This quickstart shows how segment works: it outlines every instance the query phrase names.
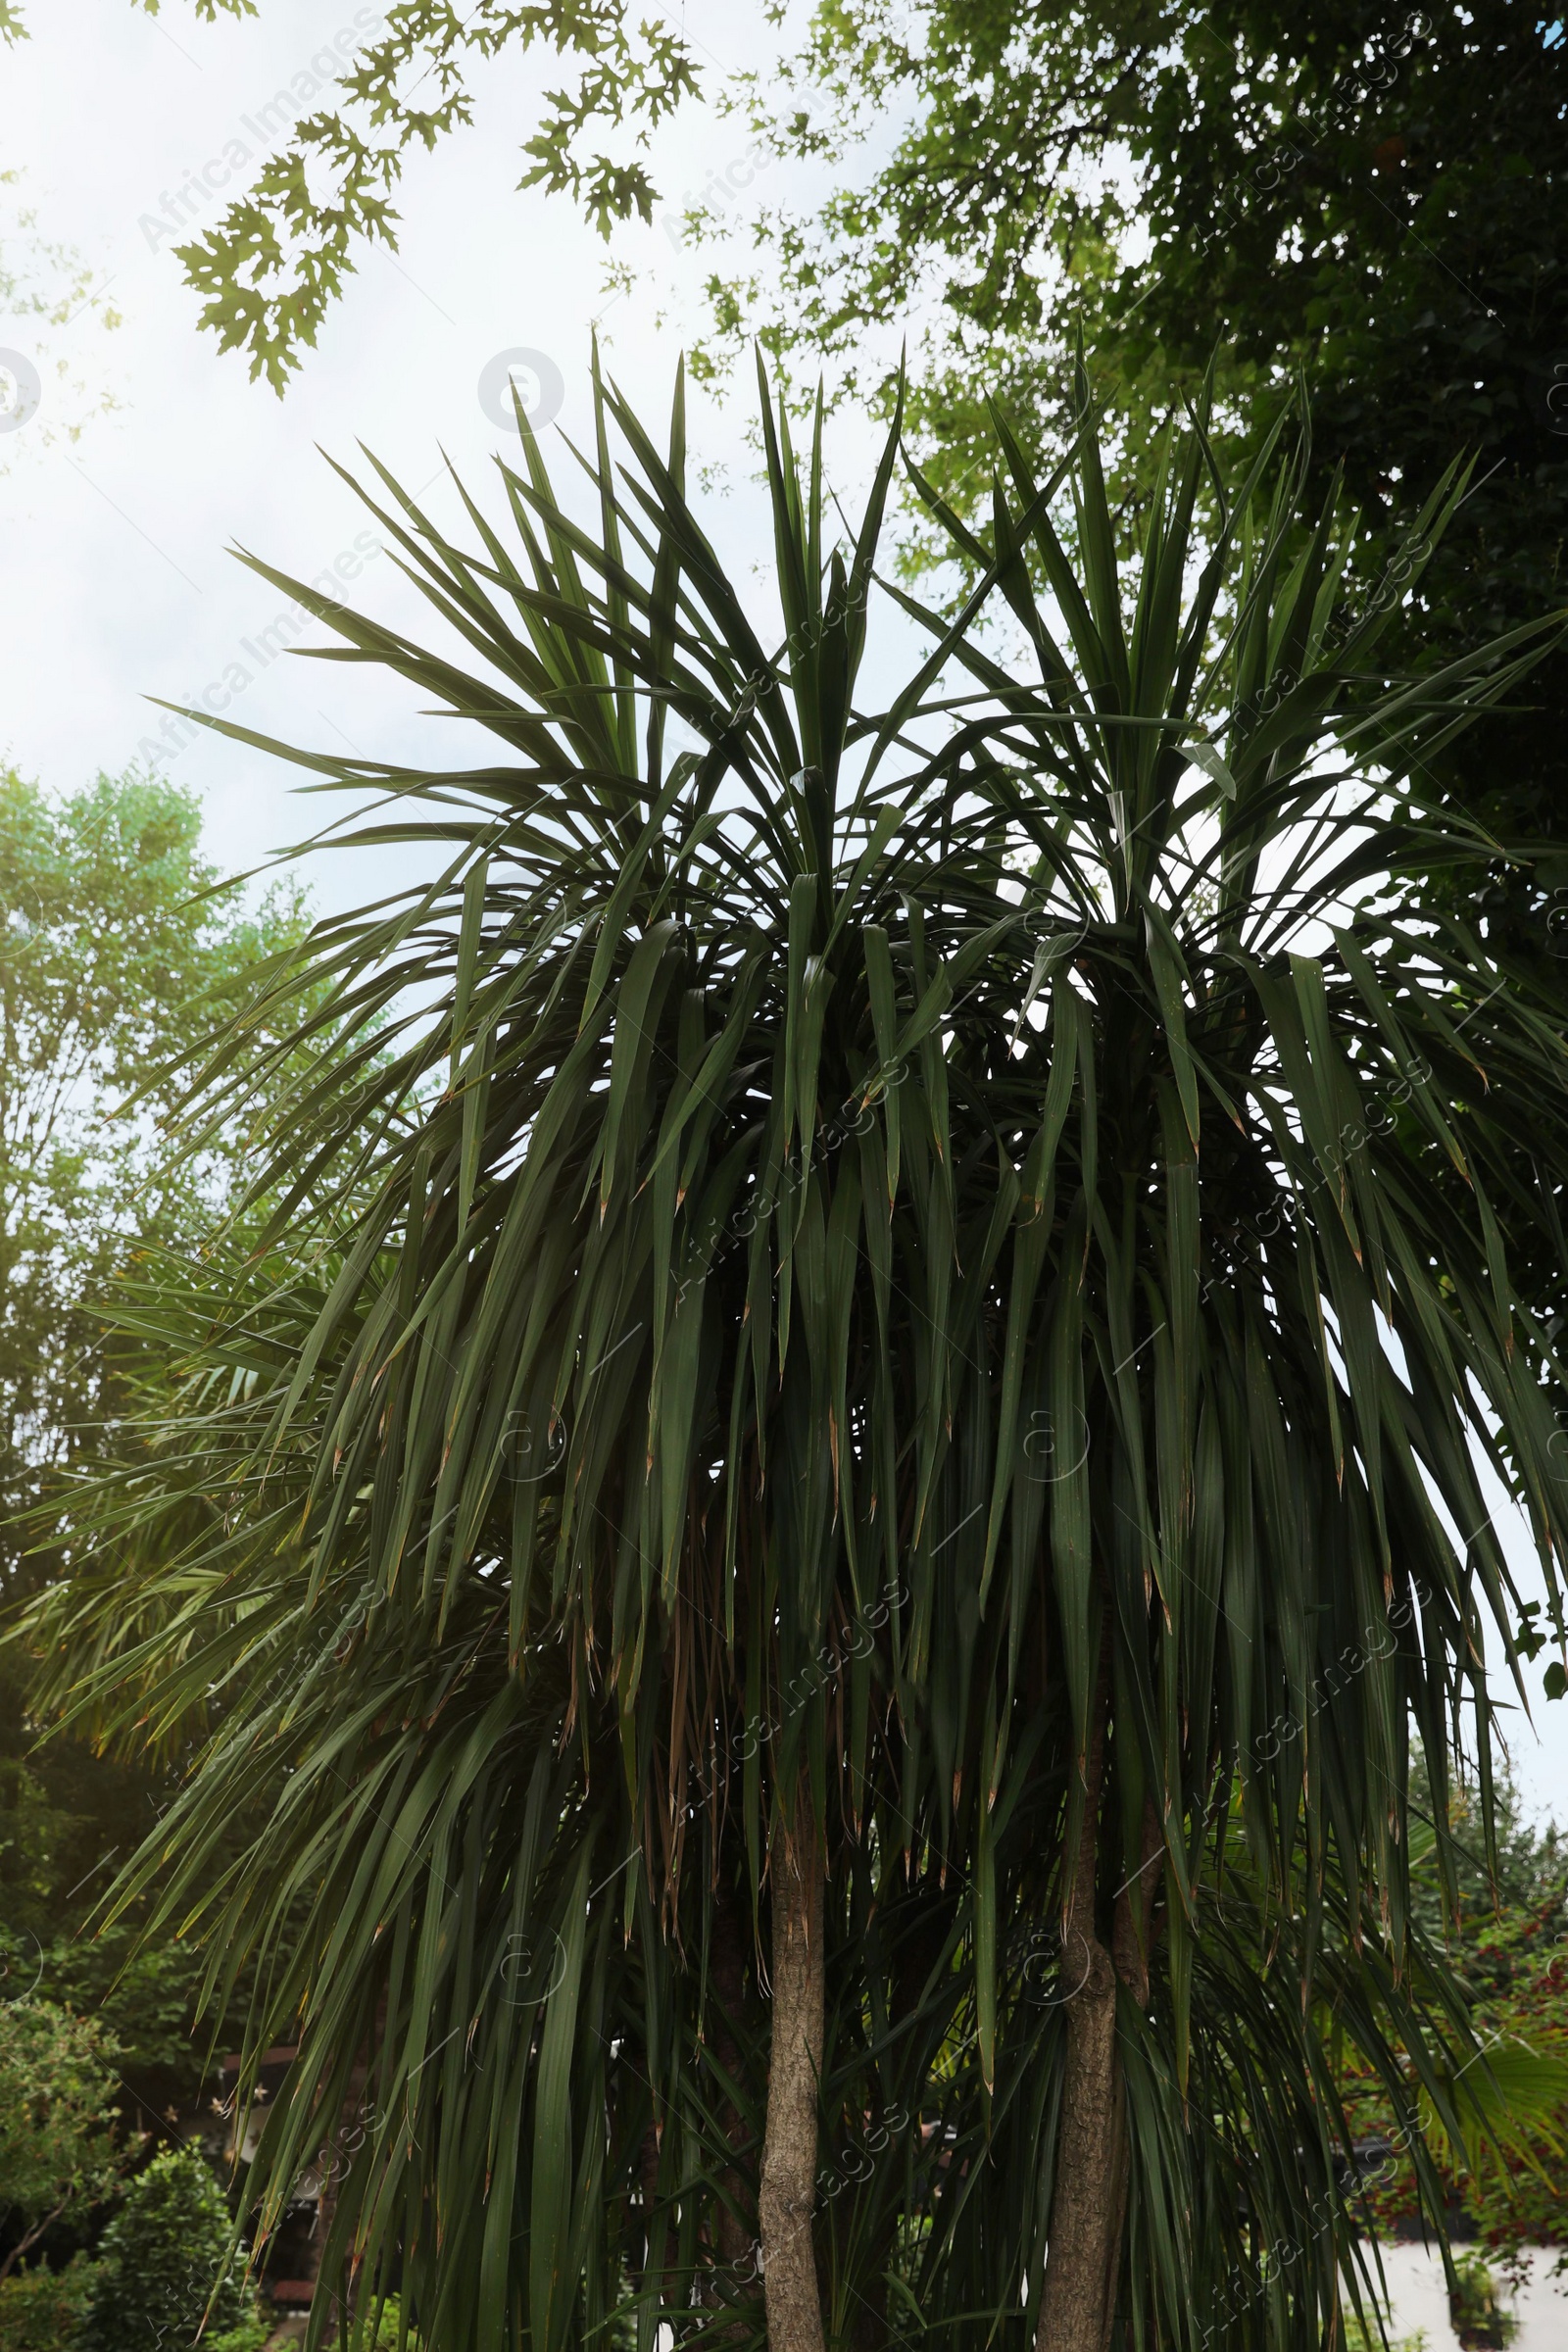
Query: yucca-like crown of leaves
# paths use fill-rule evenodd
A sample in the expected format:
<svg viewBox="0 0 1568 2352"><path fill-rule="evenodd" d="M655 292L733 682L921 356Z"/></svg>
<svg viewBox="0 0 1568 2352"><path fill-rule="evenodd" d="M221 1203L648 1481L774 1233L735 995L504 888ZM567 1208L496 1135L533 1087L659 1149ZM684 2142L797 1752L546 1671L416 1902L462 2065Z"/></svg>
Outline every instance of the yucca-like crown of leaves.
<svg viewBox="0 0 1568 2352"><path fill-rule="evenodd" d="M1489 1770L1489 1661L1507 1666L1518 1604L1488 1504L1494 1470L1554 1564L1566 1525L1558 1369L1517 1271L1554 1249L1567 1064L1558 1017L1459 920L1414 911L1405 878L1498 853L1427 792L1424 762L1540 653L1546 623L1427 678L1380 673L1381 608L1347 613L1338 587L1353 519L1302 514L1303 460L1276 433L1243 481L1220 480L1200 416L1175 432L1134 562L1118 564L1092 416L1045 480L998 419L991 531L975 539L909 469L973 583L955 613L926 611L875 569L896 426L855 530L834 541L818 419L804 466L763 387L777 613L730 581L687 495L681 401L663 453L597 374L586 504L559 494L531 434L497 525L465 491L461 541L378 473L373 511L454 649L437 656L272 571L341 641L329 658L380 664L490 737L476 764L440 773L293 752L327 784L381 796L344 838L422 846L435 879L318 929L257 1021L310 978L316 1009L281 1050L316 1054L263 1150L271 1229L224 1313L164 1282L134 1311L191 1348L188 1408L110 1492L46 1620L61 1693L161 1730L209 1723L204 1755L161 1843L175 1894L223 1899L226 1959L259 1944L276 1961L258 2036L303 2040L258 2165L274 2210L351 2091L374 2110L364 2154L346 2170L333 2248L400 2246L429 2342L579 2342L631 2291L646 2340L670 2298L757 2324L725 2231L744 2230L766 2040L757 1947L773 1813L806 1787L831 1855L826 2132L906 2111L824 2231L841 2333L868 2293L893 2331L906 2301L976 2345L1031 2326L1017 2281L1040 2275L1062 2000L1052 1958L1095 1728L1105 1736L1102 1886L1148 1885L1152 2006L1129 2026L1130 2260L1149 2328L1196 2345L1200 2281L1251 2265L1226 2339L1314 2342L1347 2238L1327 2014L1414 2114L1408 2047L1457 2132L1442 2053L1463 2041L1457 1994L1410 1955L1401 1829L1411 1725L1441 1772L1460 1719ZM1294 2297L1266 2263L1306 2180L1329 2216ZM200 1116L232 1116L259 1068L241 1023L215 1050ZM1404 592L1464 490L1436 490L1399 561ZM879 607L878 675L912 642L906 683L871 706L866 633Z"/></svg>

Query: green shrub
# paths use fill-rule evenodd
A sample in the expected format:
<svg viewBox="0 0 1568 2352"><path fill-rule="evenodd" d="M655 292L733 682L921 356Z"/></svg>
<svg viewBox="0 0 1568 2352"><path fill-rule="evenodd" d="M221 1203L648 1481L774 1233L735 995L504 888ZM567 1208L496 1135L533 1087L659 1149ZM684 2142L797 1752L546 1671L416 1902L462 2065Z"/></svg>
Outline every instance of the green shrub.
<svg viewBox="0 0 1568 2352"><path fill-rule="evenodd" d="M1503 2352L1517 2331L1518 2321L1502 2304L1498 2284L1481 2252L1475 2251L1455 2257L1454 2284L1449 2293L1450 2320L1463 2352Z"/></svg>
<svg viewBox="0 0 1568 2352"><path fill-rule="evenodd" d="M201 2352L260 2352L270 2331L270 2324L261 2314L260 2307L254 2307L251 2315L234 2328L216 2333L210 2329L201 2339Z"/></svg>
<svg viewBox="0 0 1568 2352"><path fill-rule="evenodd" d="M0 2352L70 2352L75 2341L98 2267L79 2252L67 2267L55 2273L43 2265L27 2271L19 2271L0 2283Z"/></svg>
<svg viewBox="0 0 1568 2352"><path fill-rule="evenodd" d="M400 2329L402 2325L400 2297L392 2293L387 2298L379 2315L374 2335L366 2348L366 2352L399 2352ZM403 2352L420 2352L420 2339L416 2330L411 2326L403 2342Z"/></svg>
<svg viewBox="0 0 1568 2352"><path fill-rule="evenodd" d="M115 2130L118 2046L96 2022L30 1995L0 2003L0 2211L23 2226L11 2261L25 2253L62 2218L74 2220L112 2192L126 2159Z"/></svg>
<svg viewBox="0 0 1568 2352"><path fill-rule="evenodd" d="M1370 2328L1348 2311L1345 2316L1344 2340L1347 2352L1385 2352L1384 2340L1374 2328ZM1418 2328L1406 2336L1388 2339L1387 2352L1431 2352L1426 2330Z"/></svg>
<svg viewBox="0 0 1568 2352"><path fill-rule="evenodd" d="M226 2203L208 2164L197 2150L183 2149L162 2153L130 2185L121 2211L106 2232L79 2341L81 2352L191 2352L211 2300L203 2348L226 2342L223 2352L258 2352L265 2335L255 2295L243 2276L244 2247L233 2245Z"/></svg>

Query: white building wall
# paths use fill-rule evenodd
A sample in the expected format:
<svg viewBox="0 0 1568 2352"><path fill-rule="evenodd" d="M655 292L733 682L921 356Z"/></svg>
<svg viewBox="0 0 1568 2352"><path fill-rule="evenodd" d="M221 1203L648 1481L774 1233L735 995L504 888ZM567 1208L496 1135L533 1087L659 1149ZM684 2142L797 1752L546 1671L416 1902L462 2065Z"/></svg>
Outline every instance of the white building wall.
<svg viewBox="0 0 1568 2352"><path fill-rule="evenodd" d="M1457 2339L1450 2326L1443 2266L1438 2254L1412 2242L1384 2245L1383 2263L1390 2295L1390 2336L1396 2344L1419 2331L1426 2337L1426 2352L1458 2352ZM1553 2278L1551 2273L1557 2250L1532 2249L1529 2280L1511 2305L1520 2323L1510 2352L1568 2352L1568 2277Z"/></svg>

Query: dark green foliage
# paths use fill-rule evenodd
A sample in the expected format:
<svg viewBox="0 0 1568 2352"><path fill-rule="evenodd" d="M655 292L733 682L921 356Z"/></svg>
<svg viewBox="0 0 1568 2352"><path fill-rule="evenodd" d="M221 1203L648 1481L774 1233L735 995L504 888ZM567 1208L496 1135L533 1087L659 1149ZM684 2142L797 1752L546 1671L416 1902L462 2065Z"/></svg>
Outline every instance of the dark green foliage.
<svg viewBox="0 0 1568 2352"><path fill-rule="evenodd" d="M75 2352L77 2336L96 2268L80 2253L58 2272L43 2266L16 2273L0 2285L0 2352Z"/></svg>
<svg viewBox="0 0 1568 2352"><path fill-rule="evenodd" d="M113 1455L123 1415L155 1409L166 1364L131 1333L108 1329L105 1311L117 1275L148 1252L191 1253L228 1197L246 1146L237 1130L214 1137L204 1152L164 1150L156 1126L182 1101L200 1037L231 1015L267 959L298 942L306 928L296 893L279 889L253 911L223 890L201 850L199 804L192 794L135 768L58 798L10 769L0 772L0 1598L14 1603L60 1566L58 1502L90 1463ZM196 2087L203 2054L191 2037L198 1956L173 1936L133 1953L130 1921L99 1937L86 1931L117 1871L154 1826L174 1786L166 1762L147 1754L112 1759L70 1738L45 1739L29 1699L25 1661L8 1650L0 1659L0 1986L8 1998L32 1989L105 2025L118 2043L127 2123L142 2123Z"/></svg>
<svg viewBox="0 0 1568 2352"><path fill-rule="evenodd" d="M1485 1458L1517 1494L1548 1569L1568 1538L1559 1362L1516 1275L1557 1212L1517 1176L1525 1137L1564 1137L1568 1052L1535 990L1457 918L1413 906L1408 878L1492 853L1427 787L1428 765L1550 636L1544 625L1439 674L1388 676L1386 616L1341 611L1348 525L1310 500L1304 444L1227 474L1200 423L1169 440L1125 570L1084 382L1072 452L1044 481L1000 420L983 537L913 481L978 584L955 624L893 591L932 653L883 710L858 699L892 440L859 525L834 545L817 440L798 464L781 413L763 410L780 616L753 620L687 503L682 407L661 451L618 395L600 397L584 520L560 501L530 439L500 528L466 497L463 546L381 474L381 520L479 675L293 585L355 661L379 662L491 736L475 764L434 774L295 753L320 781L386 796L363 837L424 845L429 884L318 927L303 961L314 1011L289 1034L268 1001L216 1051L194 1118L220 1121L318 1053L271 1112L257 1168L275 1204L264 1247L137 1287L129 1321L189 1364L180 1408L82 1500L67 1578L33 1614L53 1698L119 1737L198 1742L186 1788L123 1885L205 1920L217 1998L260 1956L248 2048L301 2041L251 2179L268 2221L359 2108L324 2266L402 2283L431 2352L594 2342L630 2284L644 2352L664 2310L740 2346L760 2327L751 2238L767 2074L767 1840L804 1771L829 1858L819 2245L829 2339L936 2330L964 2352L1031 2334L1049 2217L1067 1980L1055 1947L1092 1730L1106 1736L1106 1803L1092 1827L1103 1934L1143 1885L1150 1995L1119 2010L1132 2150L1122 2312L1142 2342L1316 2347L1358 2262L1335 2064L1353 2048L1409 2131L1429 2210L1428 2116L1455 2142L1498 2126L1453 1977L1411 1920L1406 1816L1411 1722L1426 1740L1450 1895L1445 1771L1459 1738L1491 1789L1491 1686L1514 1652L1517 1599L1477 1481ZM1004 665L978 634L996 605L1023 642ZM1419 527L1438 542L1464 479L1444 482Z"/></svg>
<svg viewBox="0 0 1568 2352"><path fill-rule="evenodd" d="M1412 1896L1418 1917L1434 1936L1449 1935L1476 1990L1486 1999L1506 1993L1514 1983L1513 1964L1557 1947L1568 1931L1568 1838L1554 1821L1541 1828L1528 1821L1512 1775L1499 1775L1494 1794L1494 1836L1489 1847L1478 1789L1461 1779L1449 1788L1448 1806L1456 1902L1446 1915L1438 1872L1429 1865L1435 1853L1429 1822L1433 1801L1423 1757L1412 1765L1411 1793L1418 1848L1429 1864L1414 1875ZM1494 1947L1482 1940L1512 1915L1513 1934ZM1537 1947L1533 1955L1519 1948L1530 1941Z"/></svg>
<svg viewBox="0 0 1568 2352"><path fill-rule="evenodd" d="M1507 2309L1502 2290L1481 2252L1472 2250L1455 2263L1455 2279L1449 2294L1450 2318L1462 2352L1502 2352L1517 2332L1519 2322Z"/></svg>
<svg viewBox="0 0 1568 2352"><path fill-rule="evenodd" d="M230 1136L202 1157L160 1152L147 1125L178 1104L190 1075L190 1055L172 1061L170 1044L183 1035L193 1053L203 1032L232 1012L259 961L302 935L299 903L283 893L254 916L214 893L219 876L200 855L200 808L190 793L132 770L57 801L11 769L0 773L0 1580L11 1592L25 1574L19 1514L56 1479L98 1451L137 1365L106 1339L101 1308L114 1275L139 1245L187 1246L212 1220L240 1140ZM140 1098L141 1116L115 1115L129 1097ZM70 1791L52 1792L59 1811L70 1811Z"/></svg>
<svg viewBox="0 0 1568 2352"><path fill-rule="evenodd" d="M1504 2159L1484 2145L1464 2151L1439 2150L1450 2203L1466 2215L1469 2230L1518 2285L1528 2268L1527 2247L1559 2246L1558 2269L1568 2267L1568 2186L1563 2180L1563 2150L1568 2141L1568 1967L1563 1958L1564 1925L1568 1915L1568 1859L1557 1828L1539 1833L1522 1823L1514 1789L1505 1778L1497 1789L1495 1841L1489 1857L1475 1789L1459 1783L1448 1801L1459 1904L1446 1907L1420 1770L1413 1775L1412 1909L1446 1942L1451 1966L1465 1989L1494 2082L1508 2103L1517 2131ZM1410 2164L1396 2141L1368 2196L1379 2230L1396 2231L1417 2218L1419 2194ZM1389 2136L1392 2120L1377 2087L1355 2080L1353 2069L1345 2086L1363 2137Z"/></svg>
<svg viewBox="0 0 1568 2352"><path fill-rule="evenodd" d="M255 2322L254 2298L243 2275L244 2247L233 2245L227 2205L208 2164L196 2149L169 2149L158 2155L130 2185L120 2211L105 2232L79 2337L80 2352L190 2352L206 2321L203 2344L250 2326L251 2345L235 2342L230 2352L256 2352L265 2331Z"/></svg>
<svg viewBox="0 0 1568 2352"><path fill-rule="evenodd" d="M798 112L777 78L759 77L753 94L764 125L783 148L835 155L840 182L819 217L777 222L773 239L791 294L777 330L791 348L842 358L852 390L871 393L879 363L866 326L899 320L933 286L942 296L912 398L939 478L967 512L984 498L987 396L1001 390L1035 446L1050 446L1069 413L1072 324L1082 327L1143 466L1153 449L1160 393L1175 377L1197 383L1217 346L1221 416L1254 433L1298 366L1311 384L1317 465L1345 464L1349 494L1375 526L1406 513L1456 455L1480 452L1478 488L1431 569L1413 616L1423 644L1459 626L1473 641L1561 598L1567 414L1551 387L1568 376L1562 142L1568 53L1551 13L1496 0L1458 13L1348 0L1307 11L1235 4L1197 12L1175 0L1116 0L1038 15L1005 0L901 10L882 0L817 12L796 76L833 101ZM859 139L874 122L913 109L892 158L861 167ZM1149 231L1148 259L1124 260L1135 223ZM1104 170L1116 148L1130 157L1131 177Z"/></svg>
<svg viewBox="0 0 1568 2352"><path fill-rule="evenodd" d="M7 2234L0 2256L0 2278L35 2246L53 2225L63 2219L79 2227L93 2207L112 2194L127 2154L124 2138L115 2132L116 2047L96 2022L75 2016L53 2002L33 1996L0 2001L0 2219Z"/></svg>
<svg viewBox="0 0 1568 2352"><path fill-rule="evenodd" d="M726 341L753 328L808 368L828 355L847 395L893 401L899 333L913 306L928 305L908 405L938 483L966 516L984 511L990 399L1001 397L1036 462L1059 447L1070 420L1073 333L1086 336L1098 384L1123 417L1116 489L1141 502L1155 462L1158 417L1176 386L1192 394L1213 359L1221 441L1255 443L1298 374L1313 399L1313 488L1321 495L1339 467L1359 516L1348 578L1362 598L1379 594L1391 558L1447 466L1474 460L1473 488L1385 642L1394 662L1461 651L1568 600L1568 46L1555 11L1501 0L1426 11L1395 0L1331 0L1324 6L1105 0L1042 13L1008 0L854 0L815 12L793 74L754 77L756 126L784 152L834 160L834 187L817 214L763 216L763 248L785 280L781 298L757 254L713 288ZM1568 867L1558 772L1568 663L1556 653L1510 707L1442 752L1433 773L1506 841L1536 842L1545 861L1441 876L1499 950L1540 957L1560 990L1568 922L1546 929ZM884 161L880 127L890 117L906 125Z"/></svg>
<svg viewBox="0 0 1568 2352"><path fill-rule="evenodd" d="M192 2043L193 1999L202 1967L196 1950L174 1938L139 1948L129 1921L97 1935L88 1932L96 1906L112 1886L117 1871L152 1829L174 1785L169 1772L148 1762L106 1757L75 1739L43 1740L27 1716L24 1662L8 1654L0 1665L0 1689L10 1711L0 1772L0 1997L16 1997L36 1988L77 2013L96 2017L120 2045L121 2065L131 2088L128 2122L145 2121L138 2099L160 2110L172 2096L192 2090L200 2071L200 2050Z"/></svg>

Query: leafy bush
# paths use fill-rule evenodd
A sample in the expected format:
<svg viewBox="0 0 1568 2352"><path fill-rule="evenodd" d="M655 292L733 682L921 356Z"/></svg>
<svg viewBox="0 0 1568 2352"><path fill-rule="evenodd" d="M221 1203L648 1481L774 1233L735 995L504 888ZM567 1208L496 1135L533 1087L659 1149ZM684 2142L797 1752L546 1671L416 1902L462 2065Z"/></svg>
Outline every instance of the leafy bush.
<svg viewBox="0 0 1568 2352"><path fill-rule="evenodd" d="M42 2264L31 2270L17 2272L0 2283L0 2352L68 2352L74 2344L98 2267L79 2252L67 2267L55 2273Z"/></svg>
<svg viewBox="0 0 1568 2352"><path fill-rule="evenodd" d="M206 2161L195 2149L164 2152L131 2183L121 2211L104 2235L99 2266L80 2336L81 2352L187 2352L208 2313L203 2352L258 2352L265 2335L254 2293L243 2276L244 2245L234 2243L225 2200Z"/></svg>
<svg viewBox="0 0 1568 2352"><path fill-rule="evenodd" d="M392 2293L386 2299L379 2313L373 2337L367 2348L367 2352L400 2352L400 2333L402 2328L401 2302L398 2295ZM420 2352L420 2336L411 2325L402 2342L402 2352Z"/></svg>
<svg viewBox="0 0 1568 2352"><path fill-rule="evenodd" d="M1374 2328L1348 2311L1345 2316L1344 2340L1347 2352L1385 2352L1385 2341ZM1430 2342L1425 2330L1418 2328L1406 2336L1388 2339L1386 2352L1430 2352Z"/></svg>
<svg viewBox="0 0 1568 2352"><path fill-rule="evenodd" d="M114 2132L118 2046L97 2025L48 2001L28 1997L0 2002L0 2208L24 2226L0 2267L1 2280L57 2220L75 2217L111 2192L125 2157Z"/></svg>
<svg viewBox="0 0 1568 2352"><path fill-rule="evenodd" d="M259 2307L253 2304L251 2314L236 2327L220 2332L208 2331L201 2339L201 2352L261 2352L270 2331L269 2322L263 2317Z"/></svg>
<svg viewBox="0 0 1568 2352"><path fill-rule="evenodd" d="M1463 2352L1502 2352L1517 2331L1518 2320L1501 2305L1498 2284L1482 2254L1478 2251L1456 2257L1454 2264L1455 2283L1449 2294L1450 2318Z"/></svg>

